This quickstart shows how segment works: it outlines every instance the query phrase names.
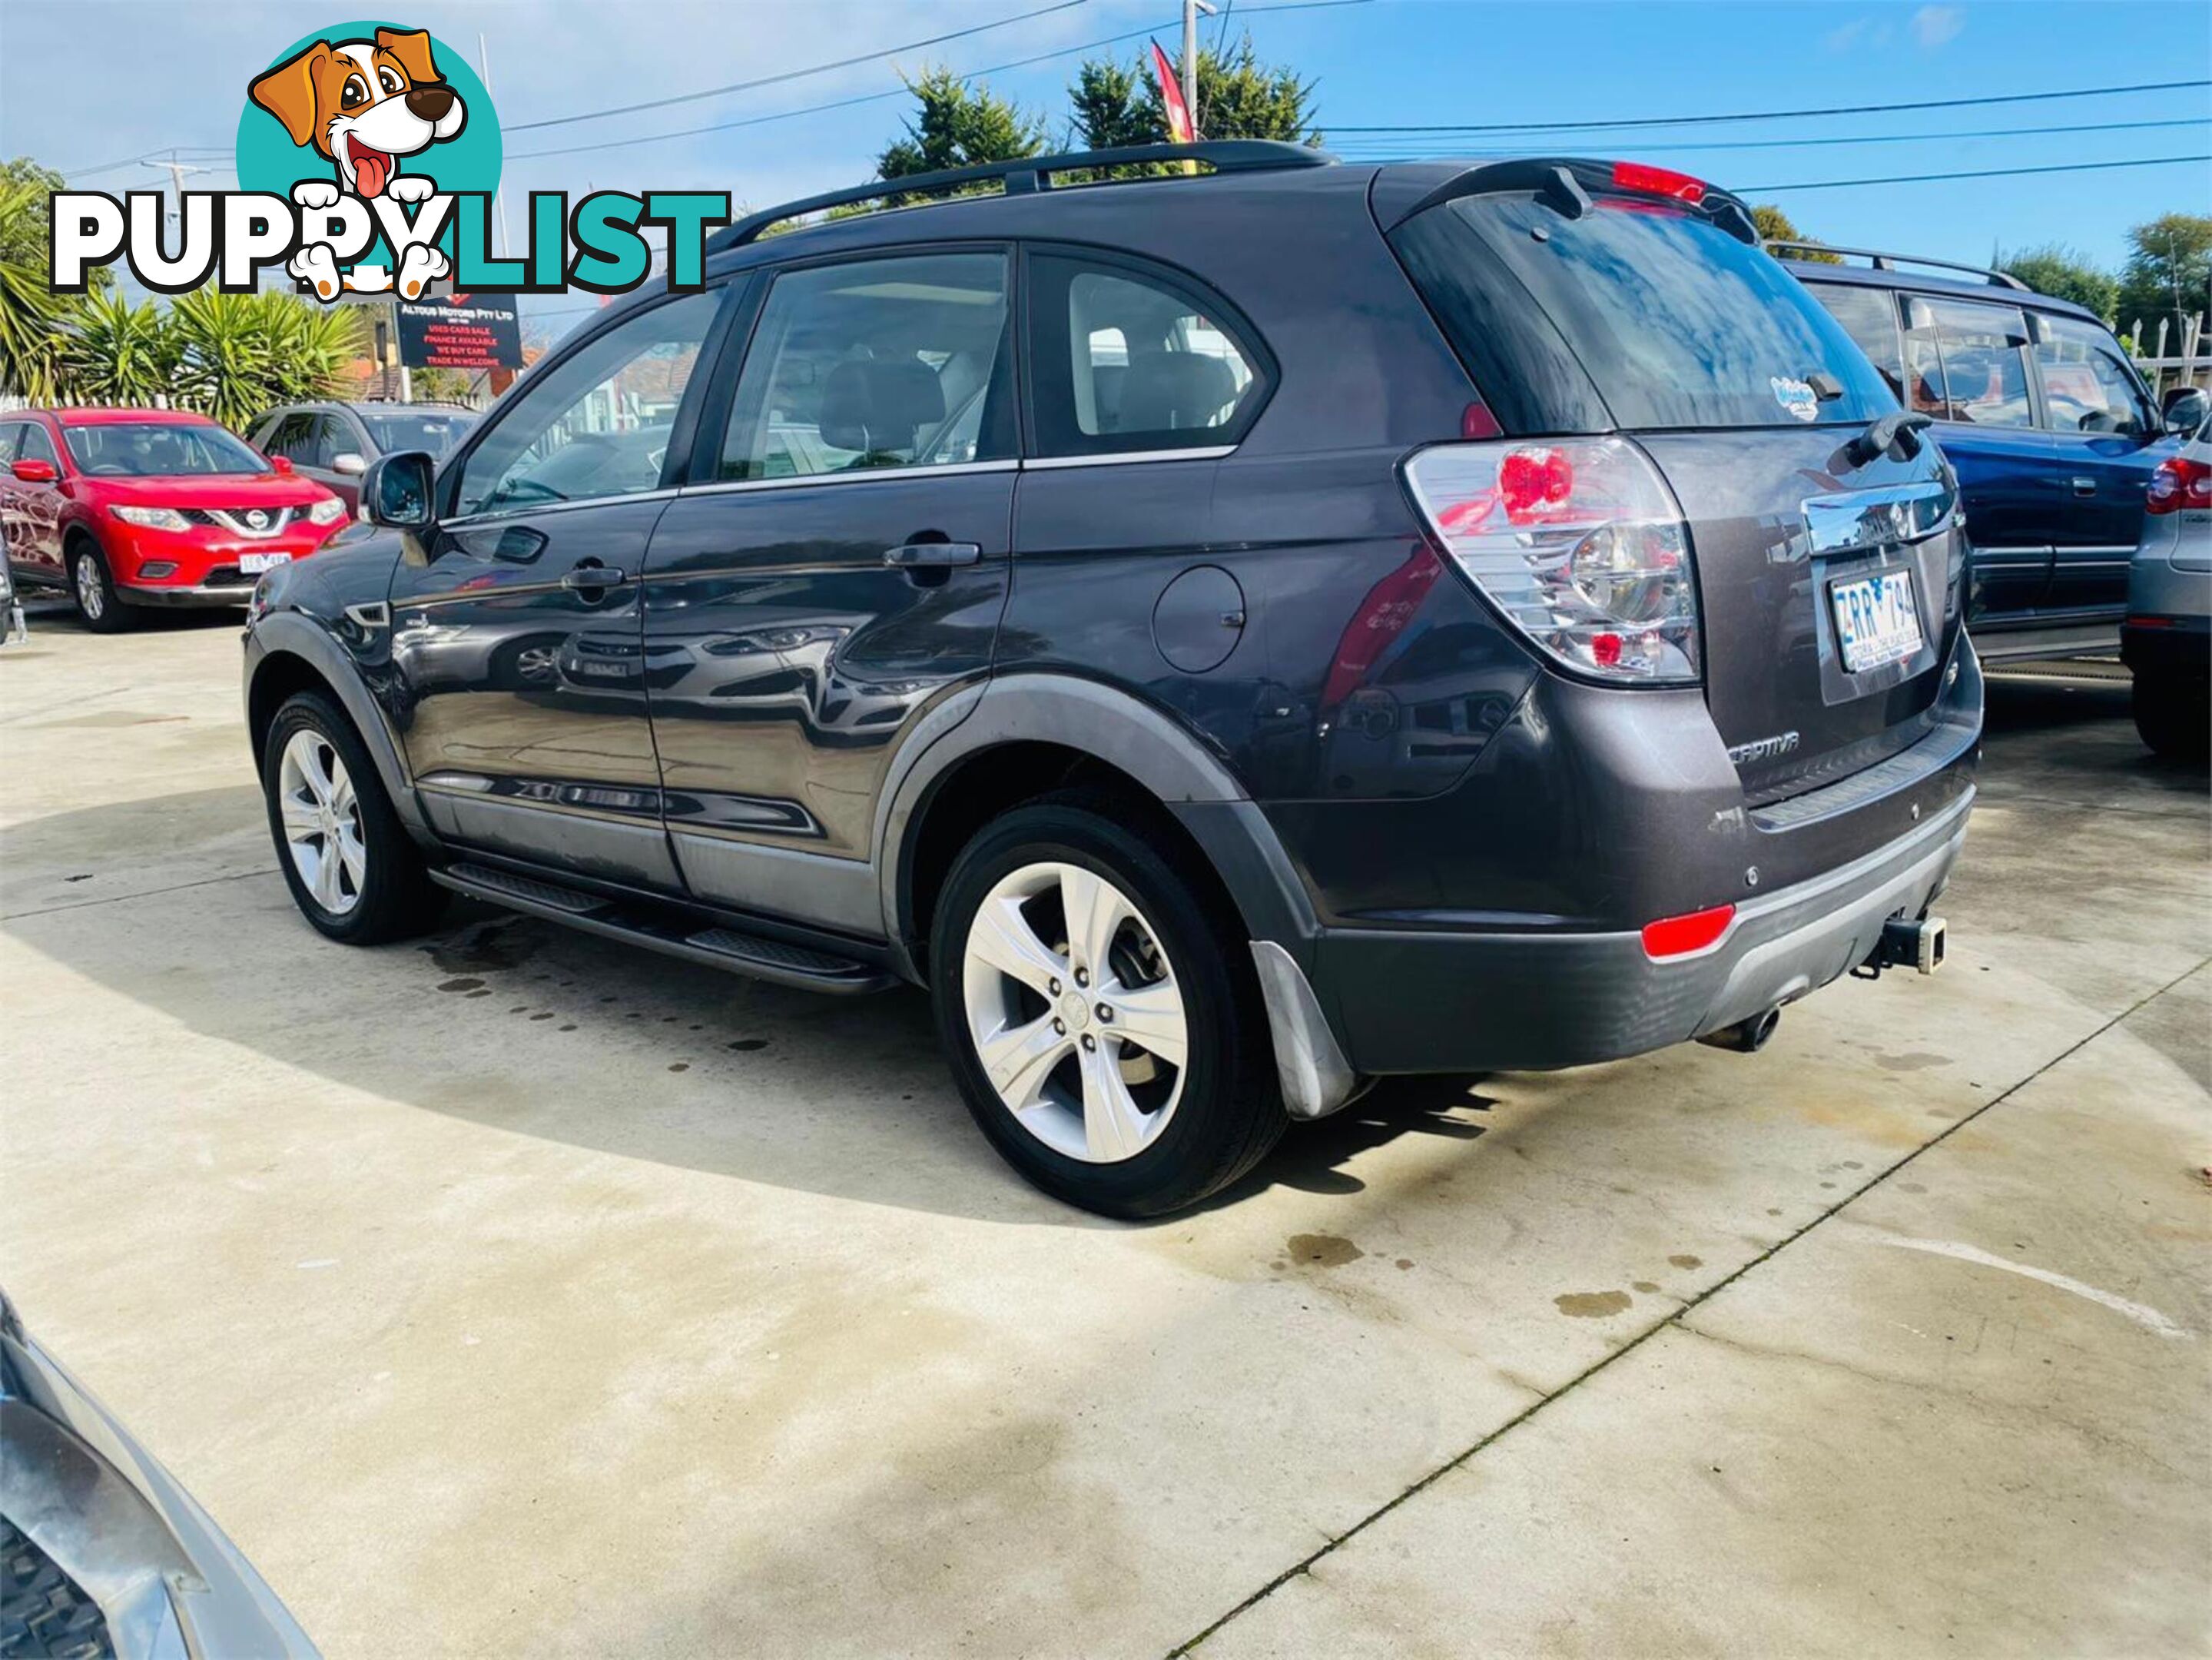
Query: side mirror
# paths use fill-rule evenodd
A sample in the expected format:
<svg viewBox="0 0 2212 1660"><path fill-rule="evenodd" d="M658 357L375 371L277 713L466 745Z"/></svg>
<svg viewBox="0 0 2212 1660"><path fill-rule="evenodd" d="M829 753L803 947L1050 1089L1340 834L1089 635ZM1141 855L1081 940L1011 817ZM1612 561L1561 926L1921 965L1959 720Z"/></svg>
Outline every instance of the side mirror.
<svg viewBox="0 0 2212 1660"><path fill-rule="evenodd" d="M2191 434L2203 423L2209 411L2212 411L2212 398L2201 387L2185 386L2170 389L2162 400L2163 428L2169 434Z"/></svg>
<svg viewBox="0 0 2212 1660"><path fill-rule="evenodd" d="M11 469L14 477L21 482L33 483L49 483L56 482L58 477L58 469L52 462L40 459L27 459L14 461Z"/></svg>
<svg viewBox="0 0 2212 1660"><path fill-rule="evenodd" d="M331 464L331 471L340 475L360 476L365 472L367 465L363 457L356 452L344 452L335 455Z"/></svg>
<svg viewBox="0 0 2212 1660"><path fill-rule="evenodd" d="M368 464L362 475L361 502L363 514L371 523L386 527L422 532L432 525L434 459L426 452L416 450L390 453Z"/></svg>
<svg viewBox="0 0 2212 1660"><path fill-rule="evenodd" d="M289 457L279 454L269 457L273 471L282 475L291 475L294 471L294 464Z"/></svg>

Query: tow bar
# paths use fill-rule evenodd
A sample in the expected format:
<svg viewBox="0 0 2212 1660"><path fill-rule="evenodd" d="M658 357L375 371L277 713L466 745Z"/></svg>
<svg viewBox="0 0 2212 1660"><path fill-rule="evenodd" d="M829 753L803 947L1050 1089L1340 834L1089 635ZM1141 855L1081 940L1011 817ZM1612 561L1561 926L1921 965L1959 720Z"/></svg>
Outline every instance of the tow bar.
<svg viewBox="0 0 2212 1660"><path fill-rule="evenodd" d="M1946 920L1936 915L1917 919L1893 918L1885 922L1876 949L1865 963L1851 970L1856 977L1875 979L1887 968L1911 968L1923 976L1935 974L1944 962L1947 929Z"/></svg>

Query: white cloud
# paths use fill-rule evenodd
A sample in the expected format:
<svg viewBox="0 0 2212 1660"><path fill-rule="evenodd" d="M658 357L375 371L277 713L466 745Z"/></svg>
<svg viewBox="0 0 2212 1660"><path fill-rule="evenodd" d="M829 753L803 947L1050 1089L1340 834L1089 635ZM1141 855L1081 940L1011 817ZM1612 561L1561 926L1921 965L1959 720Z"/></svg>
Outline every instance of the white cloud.
<svg viewBox="0 0 2212 1660"><path fill-rule="evenodd" d="M1966 21L1963 9L1958 6L1927 4L1915 11L1910 21L1910 29L1916 44L1923 50L1933 50L1942 46L1958 36L1963 30Z"/></svg>

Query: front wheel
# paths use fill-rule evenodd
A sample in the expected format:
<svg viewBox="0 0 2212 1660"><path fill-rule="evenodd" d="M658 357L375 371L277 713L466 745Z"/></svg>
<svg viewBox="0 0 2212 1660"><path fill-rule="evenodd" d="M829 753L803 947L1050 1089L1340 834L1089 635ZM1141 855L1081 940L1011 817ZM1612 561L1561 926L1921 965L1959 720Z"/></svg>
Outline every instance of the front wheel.
<svg viewBox="0 0 2212 1660"><path fill-rule="evenodd" d="M1146 817L1107 797L1073 792L1007 813L968 844L949 874L932 930L932 988L939 1032L970 1112L1001 1155L1036 1187L1065 1201L1103 1215L1137 1219L1194 1205L1250 1169L1285 1128L1255 978L1242 953L1242 932L1170 839L1140 833Z"/></svg>
<svg viewBox="0 0 2212 1660"><path fill-rule="evenodd" d="M78 616L88 629L104 634L128 630L137 620L137 609L121 598L102 551L88 541L80 541L70 557L70 593Z"/></svg>
<svg viewBox="0 0 2212 1660"><path fill-rule="evenodd" d="M2138 672L2135 675L2131 693L2131 710L2139 734L2147 747L2163 758L2204 763L2212 751L2212 686L2203 678L2184 675Z"/></svg>
<svg viewBox="0 0 2212 1660"><path fill-rule="evenodd" d="M286 701L273 721L264 750L264 781L270 824L283 874L301 914L322 934L347 944L372 945L407 937L430 927L444 907L447 894L428 879L422 858L399 821L365 746L347 718L325 696L303 692Z"/></svg>

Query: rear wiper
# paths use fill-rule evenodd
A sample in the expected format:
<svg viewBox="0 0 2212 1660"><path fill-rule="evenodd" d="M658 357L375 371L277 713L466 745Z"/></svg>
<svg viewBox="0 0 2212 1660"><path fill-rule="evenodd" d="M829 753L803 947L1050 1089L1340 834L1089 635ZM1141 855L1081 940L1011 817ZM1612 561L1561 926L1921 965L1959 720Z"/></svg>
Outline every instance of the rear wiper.
<svg viewBox="0 0 2212 1660"><path fill-rule="evenodd" d="M1845 459L1854 466L1863 465L1886 453L1896 459L1909 459L1918 453L1922 444L1921 431L1933 423L1932 417L1925 414L1895 411L1880 417L1844 447Z"/></svg>

